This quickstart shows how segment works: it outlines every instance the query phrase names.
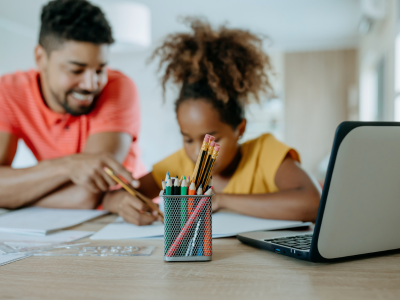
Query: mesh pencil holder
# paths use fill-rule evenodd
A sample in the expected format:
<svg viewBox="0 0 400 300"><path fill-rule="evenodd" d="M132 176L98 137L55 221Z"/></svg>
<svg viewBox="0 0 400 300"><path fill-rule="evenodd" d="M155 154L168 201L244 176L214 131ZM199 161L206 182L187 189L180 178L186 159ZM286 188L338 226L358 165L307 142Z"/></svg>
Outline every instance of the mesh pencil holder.
<svg viewBox="0 0 400 300"><path fill-rule="evenodd" d="M212 254L212 195L199 195L183 196L174 195L170 196L162 196L164 200L164 261L207 261L211 260Z"/></svg>

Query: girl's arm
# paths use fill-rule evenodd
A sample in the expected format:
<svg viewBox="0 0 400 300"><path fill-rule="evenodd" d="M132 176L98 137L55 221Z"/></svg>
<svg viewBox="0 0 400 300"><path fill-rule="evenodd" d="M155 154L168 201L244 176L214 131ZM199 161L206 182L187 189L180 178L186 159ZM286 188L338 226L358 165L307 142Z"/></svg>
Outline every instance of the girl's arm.
<svg viewBox="0 0 400 300"><path fill-rule="evenodd" d="M103 208L111 212L119 214L127 222L139 225L148 225L159 219L158 218L157 212L151 210L150 207L137 198L131 195L124 190L118 190L106 193L103 199ZM159 194L160 190L151 173L149 173L139 179L140 183L140 188L137 190L151 199L156 198Z"/></svg>
<svg viewBox="0 0 400 300"><path fill-rule="evenodd" d="M256 217L270 219L315 221L317 214L321 195L321 191L317 183L301 168L299 164L290 157L286 157L275 175L275 183L279 190L278 192L265 194L218 194L213 197L213 211L224 208L243 214Z"/></svg>

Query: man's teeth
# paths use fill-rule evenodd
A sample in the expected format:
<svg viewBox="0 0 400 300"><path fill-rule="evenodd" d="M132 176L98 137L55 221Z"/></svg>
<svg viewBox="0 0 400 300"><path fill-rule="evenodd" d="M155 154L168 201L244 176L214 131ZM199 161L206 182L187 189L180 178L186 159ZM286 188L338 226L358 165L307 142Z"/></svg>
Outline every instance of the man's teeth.
<svg viewBox="0 0 400 300"><path fill-rule="evenodd" d="M89 94L85 95L79 93L73 92L72 95L75 99L83 101L87 100L93 95Z"/></svg>

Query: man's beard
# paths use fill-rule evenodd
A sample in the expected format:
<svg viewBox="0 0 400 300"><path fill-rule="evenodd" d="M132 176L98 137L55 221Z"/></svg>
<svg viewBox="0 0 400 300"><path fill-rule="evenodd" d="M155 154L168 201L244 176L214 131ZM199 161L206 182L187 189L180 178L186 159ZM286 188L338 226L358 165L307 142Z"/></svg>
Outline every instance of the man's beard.
<svg viewBox="0 0 400 300"><path fill-rule="evenodd" d="M80 91L81 94L95 94L94 98L92 102L89 106L83 106L78 110L69 106L68 103L68 96L73 92L77 92L73 90L71 90L67 91L64 98L64 101L61 101L60 97L58 97L51 89L51 92L55 100L63 107L66 112L67 113L73 116L77 116L86 115L90 113L94 108L98 100L97 93L91 93L87 91Z"/></svg>

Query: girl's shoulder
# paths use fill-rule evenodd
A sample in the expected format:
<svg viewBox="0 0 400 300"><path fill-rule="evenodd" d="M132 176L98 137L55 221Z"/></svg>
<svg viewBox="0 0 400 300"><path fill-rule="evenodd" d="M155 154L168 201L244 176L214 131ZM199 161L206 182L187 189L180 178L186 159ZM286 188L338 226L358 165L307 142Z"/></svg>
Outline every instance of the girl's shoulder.
<svg viewBox="0 0 400 300"><path fill-rule="evenodd" d="M273 160L278 158L279 161L283 154L284 155L289 154L295 161L300 161L300 157L296 150L295 150L283 142L277 139L272 133L266 133L254 139L247 141L242 144L242 153L250 153L257 154L260 158L268 160Z"/></svg>
<svg viewBox="0 0 400 300"><path fill-rule="evenodd" d="M152 175L156 182L160 185L161 179L165 178L167 171L174 177L178 175L179 178L184 175L185 176L191 176L194 168L194 164L193 163L186 154L185 150L182 148L154 165L153 166Z"/></svg>

